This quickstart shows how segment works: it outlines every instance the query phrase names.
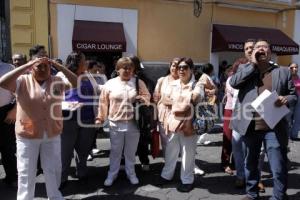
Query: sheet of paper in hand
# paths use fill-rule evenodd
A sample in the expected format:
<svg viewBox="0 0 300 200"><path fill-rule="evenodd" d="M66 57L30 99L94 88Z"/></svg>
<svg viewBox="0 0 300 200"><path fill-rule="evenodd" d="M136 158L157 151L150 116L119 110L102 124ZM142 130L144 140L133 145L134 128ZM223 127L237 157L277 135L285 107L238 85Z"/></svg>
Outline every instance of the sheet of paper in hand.
<svg viewBox="0 0 300 200"><path fill-rule="evenodd" d="M78 102L79 101L63 101L62 104L62 110L69 111L74 111L81 107L83 104Z"/></svg>
<svg viewBox="0 0 300 200"><path fill-rule="evenodd" d="M251 105L262 118L271 129L273 129L276 125L284 116L290 112L290 110L284 105L279 107L275 106L275 102L278 98L278 95L276 91L273 91L272 93L268 90L264 90L251 104Z"/></svg>

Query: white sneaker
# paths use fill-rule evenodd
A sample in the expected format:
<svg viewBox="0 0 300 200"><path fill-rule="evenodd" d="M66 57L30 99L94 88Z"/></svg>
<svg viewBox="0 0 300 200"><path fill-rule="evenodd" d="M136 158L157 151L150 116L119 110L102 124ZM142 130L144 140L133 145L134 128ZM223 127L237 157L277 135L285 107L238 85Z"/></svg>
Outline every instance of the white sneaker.
<svg viewBox="0 0 300 200"><path fill-rule="evenodd" d="M211 144L211 141L207 140L208 141L204 141L203 145L207 145Z"/></svg>
<svg viewBox="0 0 300 200"><path fill-rule="evenodd" d="M87 161L92 161L93 159L93 157L89 154L87 158Z"/></svg>
<svg viewBox="0 0 300 200"><path fill-rule="evenodd" d="M208 133L207 135L207 133L203 133L205 134L200 135L197 141L197 144L200 145L202 144L207 145L211 143L211 141L207 140Z"/></svg>
<svg viewBox="0 0 300 200"><path fill-rule="evenodd" d="M100 153L100 150L96 148L94 149L92 149L92 154L96 154Z"/></svg>
<svg viewBox="0 0 300 200"><path fill-rule="evenodd" d="M203 170L196 166L194 169L194 174L196 175L200 175L201 176L205 174L205 172Z"/></svg>
<svg viewBox="0 0 300 200"><path fill-rule="evenodd" d="M135 176L137 175L133 175L129 177L128 178L131 184L135 185L139 184L139 181L137 177Z"/></svg>
<svg viewBox="0 0 300 200"><path fill-rule="evenodd" d="M107 177L105 181L104 182L104 186L108 187L112 186L113 183L115 179L114 177Z"/></svg>
<svg viewBox="0 0 300 200"><path fill-rule="evenodd" d="M148 164L149 165L146 164L144 165L142 165L142 170L145 171L150 171L150 165Z"/></svg>

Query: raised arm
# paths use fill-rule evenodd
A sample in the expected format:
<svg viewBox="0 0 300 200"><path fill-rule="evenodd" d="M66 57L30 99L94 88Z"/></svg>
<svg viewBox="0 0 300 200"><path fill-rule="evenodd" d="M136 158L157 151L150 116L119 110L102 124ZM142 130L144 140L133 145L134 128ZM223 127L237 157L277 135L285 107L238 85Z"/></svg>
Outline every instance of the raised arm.
<svg viewBox="0 0 300 200"><path fill-rule="evenodd" d="M251 63L247 63L249 64L241 65L239 66L240 70L239 70L233 75L232 76L229 83L234 89L241 89L242 86L243 88L244 83L249 79L256 75L258 75L259 74L255 73L259 71L253 66L255 65Z"/></svg>
<svg viewBox="0 0 300 200"><path fill-rule="evenodd" d="M57 70L62 72L66 77L71 84L71 87L75 88L76 86L77 88L77 75L72 72L64 66L59 63L54 61L55 60L48 59L49 63L53 65Z"/></svg>
<svg viewBox="0 0 300 200"><path fill-rule="evenodd" d="M8 90L12 92L15 92L16 88L16 79L21 75L25 73L25 72L33 67L43 63L47 63L48 62L48 58L37 58L33 60L32 60L25 64L7 73L0 78L0 87L1 87Z"/></svg>

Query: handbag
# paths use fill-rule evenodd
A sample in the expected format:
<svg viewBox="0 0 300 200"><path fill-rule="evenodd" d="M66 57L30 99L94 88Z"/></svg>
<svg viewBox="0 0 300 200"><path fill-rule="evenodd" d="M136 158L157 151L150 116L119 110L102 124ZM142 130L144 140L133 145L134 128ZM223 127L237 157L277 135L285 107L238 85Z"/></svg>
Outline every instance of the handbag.
<svg viewBox="0 0 300 200"><path fill-rule="evenodd" d="M210 131L214 126L216 117L213 106L205 102L204 104L198 105L197 106L195 109L195 116L192 123L193 123L193 127L196 132L197 135L201 135L202 134Z"/></svg>
<svg viewBox="0 0 300 200"><path fill-rule="evenodd" d="M204 93L204 102L198 103L195 107L194 112L194 117L192 121L192 124L195 131L197 135L200 135L204 133L208 132L213 128L215 124L216 116L214 108L214 107L215 106L208 102L207 96Z"/></svg>
<svg viewBox="0 0 300 200"><path fill-rule="evenodd" d="M153 158L155 158L159 156L160 150L160 133L156 130L158 129L153 129L151 133L151 154Z"/></svg>
<svg viewBox="0 0 300 200"><path fill-rule="evenodd" d="M154 117L154 110L153 106L149 106L144 104L138 103L140 102L135 102L134 104L134 108L135 120L138 127L141 132L146 133L148 134L146 135L150 135L150 131L154 126L155 122ZM139 79L140 78L136 77L136 89L138 95L139 93Z"/></svg>

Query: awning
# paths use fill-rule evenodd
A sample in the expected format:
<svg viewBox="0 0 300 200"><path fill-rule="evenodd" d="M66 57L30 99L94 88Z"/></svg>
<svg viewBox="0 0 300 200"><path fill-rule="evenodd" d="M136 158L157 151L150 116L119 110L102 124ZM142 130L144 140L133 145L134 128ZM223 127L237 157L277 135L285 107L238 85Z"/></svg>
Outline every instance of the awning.
<svg viewBox="0 0 300 200"><path fill-rule="evenodd" d="M244 42L248 39L259 39L259 38L268 40L270 43L272 52L278 55L290 55L299 54L299 45L295 42L289 37L281 31L277 29L266 28L252 27L246 27L229 25L225 25L213 24L212 45L212 52L232 51L243 52L243 46Z"/></svg>
<svg viewBox="0 0 300 200"><path fill-rule="evenodd" d="M84 52L122 52L126 51L126 41L124 33L123 25L122 23L102 22L89 21L75 20L74 25L72 43L73 50L78 50Z"/></svg>

